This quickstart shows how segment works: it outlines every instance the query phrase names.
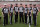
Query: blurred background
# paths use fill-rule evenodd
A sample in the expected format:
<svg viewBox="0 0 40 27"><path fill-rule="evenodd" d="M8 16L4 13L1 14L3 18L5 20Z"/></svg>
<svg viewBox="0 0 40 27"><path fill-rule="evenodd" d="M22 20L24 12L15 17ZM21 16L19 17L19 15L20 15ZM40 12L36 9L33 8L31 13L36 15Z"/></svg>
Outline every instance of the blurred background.
<svg viewBox="0 0 40 27"><path fill-rule="evenodd" d="M17 2L18 4L19 7L21 2L23 5L24 8L26 3L27 4L29 8L29 4L36 4L39 9L40 9L40 0L0 0L0 8L4 7L3 3L4 5L6 3L9 8L11 3L12 5L13 3L13 8Z"/></svg>

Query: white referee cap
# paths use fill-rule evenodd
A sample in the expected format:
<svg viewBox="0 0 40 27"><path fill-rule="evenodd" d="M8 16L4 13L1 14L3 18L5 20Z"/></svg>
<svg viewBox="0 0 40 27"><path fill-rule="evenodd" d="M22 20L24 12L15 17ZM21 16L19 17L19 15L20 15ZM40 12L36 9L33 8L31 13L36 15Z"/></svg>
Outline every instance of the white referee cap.
<svg viewBox="0 0 40 27"><path fill-rule="evenodd" d="M3 4L6 5L8 4Z"/></svg>

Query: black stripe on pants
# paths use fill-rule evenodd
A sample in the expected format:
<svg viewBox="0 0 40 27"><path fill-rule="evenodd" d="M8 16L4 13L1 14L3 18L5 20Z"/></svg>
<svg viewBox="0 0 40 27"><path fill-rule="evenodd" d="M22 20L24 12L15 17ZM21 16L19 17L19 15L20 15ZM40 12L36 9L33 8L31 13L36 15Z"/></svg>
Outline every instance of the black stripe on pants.
<svg viewBox="0 0 40 27"><path fill-rule="evenodd" d="M18 12L16 12L15 19L15 23L18 22Z"/></svg>
<svg viewBox="0 0 40 27"><path fill-rule="evenodd" d="M25 23L27 23L27 13L25 13Z"/></svg>
<svg viewBox="0 0 40 27"><path fill-rule="evenodd" d="M4 25L7 24L8 24L8 14L4 14Z"/></svg>
<svg viewBox="0 0 40 27"><path fill-rule="evenodd" d="M8 15L6 15L6 24L8 24Z"/></svg>
<svg viewBox="0 0 40 27"><path fill-rule="evenodd" d="M31 15L30 17L31 12L29 12L29 22L31 26Z"/></svg>
<svg viewBox="0 0 40 27"><path fill-rule="evenodd" d="M33 16L34 26L36 26L36 14L33 14Z"/></svg>
<svg viewBox="0 0 40 27"><path fill-rule="evenodd" d="M24 23L23 12L20 12L20 24L21 22L21 16L22 18L22 22Z"/></svg>
<svg viewBox="0 0 40 27"><path fill-rule="evenodd" d="M4 17L4 26L6 22L6 17Z"/></svg>
<svg viewBox="0 0 40 27"><path fill-rule="evenodd" d="M10 23L12 24L12 21L13 13L11 13Z"/></svg>

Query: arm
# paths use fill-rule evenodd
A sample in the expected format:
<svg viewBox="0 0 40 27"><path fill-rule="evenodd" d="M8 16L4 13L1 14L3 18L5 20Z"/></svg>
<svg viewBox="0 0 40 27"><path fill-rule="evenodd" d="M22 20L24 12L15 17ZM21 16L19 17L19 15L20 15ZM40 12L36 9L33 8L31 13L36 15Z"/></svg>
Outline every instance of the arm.
<svg viewBox="0 0 40 27"><path fill-rule="evenodd" d="M31 8L31 12L30 17L32 14L32 10Z"/></svg>
<svg viewBox="0 0 40 27"><path fill-rule="evenodd" d="M38 16L39 10L37 7L37 12L38 10L37 14Z"/></svg>
<svg viewBox="0 0 40 27"><path fill-rule="evenodd" d="M19 13L19 7L18 9L18 15Z"/></svg>
<svg viewBox="0 0 40 27"><path fill-rule="evenodd" d="M32 11L31 9L31 13L32 15Z"/></svg>
<svg viewBox="0 0 40 27"><path fill-rule="evenodd" d="M23 6L23 16L25 11L25 10Z"/></svg>
<svg viewBox="0 0 40 27"><path fill-rule="evenodd" d="M16 16L15 8L14 6L14 13Z"/></svg>
<svg viewBox="0 0 40 27"><path fill-rule="evenodd" d="M8 9L8 13L10 13L9 8Z"/></svg>
<svg viewBox="0 0 40 27"><path fill-rule="evenodd" d="M26 15L29 15L29 7L28 10L28 14Z"/></svg>
<svg viewBox="0 0 40 27"><path fill-rule="evenodd" d="M2 14L4 17L4 7L2 10Z"/></svg>
<svg viewBox="0 0 40 27"><path fill-rule="evenodd" d="M29 9L27 12L27 17L29 13Z"/></svg>
<svg viewBox="0 0 40 27"><path fill-rule="evenodd" d="M9 14L10 15L11 15L10 11L10 7L8 10Z"/></svg>
<svg viewBox="0 0 40 27"><path fill-rule="evenodd" d="M33 8L32 6L31 13L32 15Z"/></svg>
<svg viewBox="0 0 40 27"><path fill-rule="evenodd" d="M2 14L4 17L3 11Z"/></svg>

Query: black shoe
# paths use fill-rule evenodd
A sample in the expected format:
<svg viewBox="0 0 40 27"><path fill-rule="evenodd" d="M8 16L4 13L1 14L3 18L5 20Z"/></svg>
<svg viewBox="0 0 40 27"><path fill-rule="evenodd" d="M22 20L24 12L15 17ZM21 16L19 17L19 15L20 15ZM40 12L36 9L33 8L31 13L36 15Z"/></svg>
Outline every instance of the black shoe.
<svg viewBox="0 0 40 27"><path fill-rule="evenodd" d="M16 21L15 24L17 23Z"/></svg>
<svg viewBox="0 0 40 27"><path fill-rule="evenodd" d="M24 22L23 23L24 25Z"/></svg>
<svg viewBox="0 0 40 27"><path fill-rule="evenodd" d="M25 24L27 24L26 22Z"/></svg>
<svg viewBox="0 0 40 27"><path fill-rule="evenodd" d="M12 24L11 22L10 24Z"/></svg>
<svg viewBox="0 0 40 27"><path fill-rule="evenodd" d="M25 24L27 24L26 22Z"/></svg>
<svg viewBox="0 0 40 27"><path fill-rule="evenodd" d="M30 25L32 25L31 22Z"/></svg>
<svg viewBox="0 0 40 27"><path fill-rule="evenodd" d="M19 23L21 23L20 21Z"/></svg>
<svg viewBox="0 0 40 27"><path fill-rule="evenodd" d="M5 26L5 24L2 25Z"/></svg>
<svg viewBox="0 0 40 27"><path fill-rule="evenodd" d="M7 23L6 25L8 25Z"/></svg>
<svg viewBox="0 0 40 27"><path fill-rule="evenodd" d="M35 25L34 27L36 27Z"/></svg>

